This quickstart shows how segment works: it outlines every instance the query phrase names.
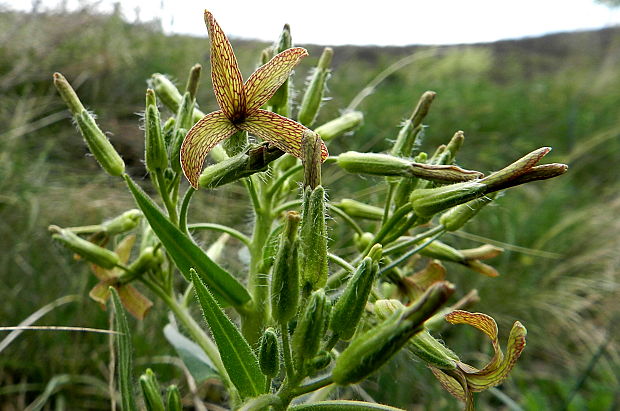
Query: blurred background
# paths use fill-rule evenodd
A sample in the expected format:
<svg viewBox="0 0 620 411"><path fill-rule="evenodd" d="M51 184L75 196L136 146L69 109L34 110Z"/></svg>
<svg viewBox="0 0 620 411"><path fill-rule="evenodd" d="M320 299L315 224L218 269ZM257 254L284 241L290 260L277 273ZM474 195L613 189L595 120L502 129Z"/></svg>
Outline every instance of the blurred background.
<svg viewBox="0 0 620 411"><path fill-rule="evenodd" d="M491 262L502 275L492 280L450 267L451 278L461 290L477 289L482 300L473 309L492 315L499 323L502 342L516 319L528 328L528 345L510 379L499 389L476 396L480 409L544 410L611 410L620 408L620 346L618 339L620 256L620 109L620 35L618 1L438 2L441 7L425 10L426 4L401 10L400 2L383 1L376 8L355 6L353 2L304 3L300 9L274 3L206 4L230 36L245 77L257 66L261 50L276 39L283 23L290 23L295 44L306 46L311 54L295 69L294 86L299 92L325 45L335 46L329 96L317 125L338 116L370 81L400 59L402 67L389 74L358 107L365 115L364 124L355 132L330 143L332 155L349 150L386 151L398 132L399 123L410 114L425 89L438 93L428 118L424 150L431 151L461 129L467 138L458 160L463 167L489 172L542 145L555 148L546 160L570 164L569 173L557 179L513 189L466 227L467 238L449 237L450 243L464 249L480 245L480 239L493 239L507 251ZM35 324L108 328L108 315L87 297L96 280L87 267L51 242L47 225L71 226L96 224L135 205L120 180L105 177L88 153L52 83L52 72L61 71L77 90L86 107L96 112L100 123L136 178L145 177L140 119L148 77L154 72L165 73L183 86L189 67L200 62L205 68L198 101L205 112L216 107L208 75L208 42L201 18L204 5L193 2L93 2L15 1L0 3L0 288L0 326L14 326L31 316ZM0 410L22 410L45 393L46 409L107 409L108 338L100 334L26 331L10 342L0 333ZM364 387L376 401L387 401L407 409L454 409L459 405L443 391L425 366L401 355L394 360L387 375L377 374ZM161 334L168 314L157 306L144 322L132 321L138 366L152 366L163 381L179 378L177 371L155 359L175 353ZM191 217L248 227L249 215L242 190L233 186L197 196ZM348 197L375 204L384 197L372 181L325 168L325 174L332 200ZM490 347L482 335L462 327L442 335L452 349L479 364Z"/></svg>

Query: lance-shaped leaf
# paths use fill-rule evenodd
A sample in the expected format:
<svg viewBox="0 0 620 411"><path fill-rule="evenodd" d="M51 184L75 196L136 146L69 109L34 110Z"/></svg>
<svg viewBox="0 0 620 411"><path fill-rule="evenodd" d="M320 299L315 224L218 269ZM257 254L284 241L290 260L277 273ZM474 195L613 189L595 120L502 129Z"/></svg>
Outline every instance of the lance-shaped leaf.
<svg viewBox="0 0 620 411"><path fill-rule="evenodd" d="M137 410L134 399L132 375L132 351L131 336L125 314L119 296L115 289L111 287L110 289L115 315L115 329L118 333L115 338L118 363L118 377L119 389L121 397L121 409L124 411L130 411Z"/></svg>
<svg viewBox="0 0 620 411"><path fill-rule="evenodd" d="M226 315L205 285L192 268L191 276L199 302L205 318L210 328L219 351L224 365L233 383L243 398L258 396L264 392L265 378L261 371L257 357L248 343L238 329Z"/></svg>
<svg viewBox="0 0 620 411"><path fill-rule="evenodd" d="M194 268L198 274L209 286L218 297L220 303L232 305L238 307L249 301L251 297L245 287L230 274L212 260L204 251L169 220L155 203L150 199L146 193L133 182L129 176L124 176L127 184L138 206L142 211L153 231L158 237L177 267L188 281L190 278L190 269Z"/></svg>
<svg viewBox="0 0 620 411"><path fill-rule="evenodd" d="M371 403L359 401L343 400L334 400L330 401L325 401L308 404L303 404L291 406L288 410L295 411L332 411L336 410L349 411L403 411L402 409L376 403Z"/></svg>
<svg viewBox="0 0 620 411"><path fill-rule="evenodd" d="M254 72L244 84L232 46L211 13L205 10L205 19L211 44L211 74L214 91L220 110L210 113L192 127L185 138L180 153L182 167L185 175L194 188L198 189L198 177L207 154L217 144L241 130L247 131L267 141L280 149L297 157L301 156L300 146L303 133L308 129L299 123L271 112L260 109L273 95L289 76L292 69L308 52L302 48L290 48L278 54ZM328 155L326 145L322 144L322 160L326 159Z"/></svg>
<svg viewBox="0 0 620 411"><path fill-rule="evenodd" d="M183 335L171 324L167 324L163 330L164 335L170 344L172 345L194 379L199 383L213 377L220 377L212 362L207 356L199 345Z"/></svg>

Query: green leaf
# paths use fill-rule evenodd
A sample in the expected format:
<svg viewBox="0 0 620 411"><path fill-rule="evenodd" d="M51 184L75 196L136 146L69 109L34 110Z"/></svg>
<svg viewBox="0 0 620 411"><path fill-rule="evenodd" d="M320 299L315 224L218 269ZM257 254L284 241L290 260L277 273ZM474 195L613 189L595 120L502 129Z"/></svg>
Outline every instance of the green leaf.
<svg viewBox="0 0 620 411"><path fill-rule="evenodd" d="M163 330L165 337L173 347L197 383L200 383L210 378L219 376L211 360L206 355L201 347L183 335L171 324L167 324Z"/></svg>
<svg viewBox="0 0 620 411"><path fill-rule="evenodd" d="M117 360L119 389L121 396L121 409L124 411L132 411L137 410L133 393L132 368L132 351L131 336L126 316L116 289L112 287L110 287L115 316L115 330L120 333L115 338L117 350Z"/></svg>
<svg viewBox="0 0 620 411"><path fill-rule="evenodd" d="M354 411L403 411L402 409L380 404L346 400L336 400L332 401L326 401L309 404L303 404L289 407L289 410L294 411L343 411L347 410Z"/></svg>
<svg viewBox="0 0 620 411"><path fill-rule="evenodd" d="M264 393L265 378L262 373L256 356L249 344L241 334L238 329L226 315L205 285L192 269L191 274L197 296L205 318L210 328L219 351L225 368L231 380L238 390L240 395L244 398L257 396Z"/></svg>
<svg viewBox="0 0 620 411"><path fill-rule="evenodd" d="M145 192L133 182L129 176L125 175L124 177L131 192L137 204L148 221L152 229L168 252L177 267L188 281L190 280L190 268L194 268L200 277L210 288L217 297L220 303L237 307L241 306L250 300L250 295L244 286L229 273L217 264L195 243L175 226Z"/></svg>

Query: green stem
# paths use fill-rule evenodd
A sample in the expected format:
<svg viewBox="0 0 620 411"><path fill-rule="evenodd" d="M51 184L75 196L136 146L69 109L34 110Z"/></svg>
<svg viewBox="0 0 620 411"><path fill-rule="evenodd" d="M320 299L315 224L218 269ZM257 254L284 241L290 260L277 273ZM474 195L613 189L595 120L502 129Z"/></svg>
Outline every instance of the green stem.
<svg viewBox="0 0 620 411"><path fill-rule="evenodd" d="M267 195L270 199L274 196L286 180L297 172L303 169L303 165L295 165L287 170L275 180L267 192Z"/></svg>
<svg viewBox="0 0 620 411"><path fill-rule="evenodd" d="M196 191L193 187L189 187L185 193L181 206L180 210L179 219L179 229L189 237L189 234L187 228L187 217L189 205L191 199L193 195Z"/></svg>
<svg viewBox="0 0 620 411"><path fill-rule="evenodd" d="M347 261L336 255L331 253L328 253L328 259L329 259L338 265L343 268L348 272L351 273L355 271L355 267L348 263Z"/></svg>
<svg viewBox="0 0 620 411"><path fill-rule="evenodd" d="M301 386L297 388L292 391L292 395L296 397L297 396L305 394L310 392L315 391L328 385L333 384L333 378L331 374L314 381L306 385Z"/></svg>
<svg viewBox="0 0 620 411"><path fill-rule="evenodd" d="M257 214L261 213L263 209L260 201L258 193L256 188L254 176L251 176L243 180L245 186L250 196L254 209Z"/></svg>
<svg viewBox="0 0 620 411"><path fill-rule="evenodd" d="M402 242L394 245L383 250L383 255L390 255L402 249L407 248L412 245L417 243L422 240L445 230L444 226L438 225L428 230Z"/></svg>
<svg viewBox="0 0 620 411"><path fill-rule="evenodd" d="M360 226L347 214L339 208L327 203L329 210L340 217L355 230L357 234L362 235L364 232Z"/></svg>
<svg viewBox="0 0 620 411"><path fill-rule="evenodd" d="M291 353L291 349L288 331L287 324L282 324L280 328L281 331L282 347L284 362L286 373L286 377L290 385L295 379L295 373Z"/></svg>
<svg viewBox="0 0 620 411"><path fill-rule="evenodd" d="M388 190L386 197L383 216L382 219L382 225L385 225L389 217L390 210L394 191L396 184L394 183L389 183Z"/></svg>
<svg viewBox="0 0 620 411"><path fill-rule="evenodd" d="M380 274L381 275L386 272L397 266L407 259L427 246L446 232L444 231L440 231L434 235L422 244L409 251L398 258L389 264L385 267L381 269Z"/></svg>
<svg viewBox="0 0 620 411"><path fill-rule="evenodd" d="M223 232L228 234L244 243L246 246L250 247L251 241L249 237L237 230L233 228L227 226L214 223L200 223L196 224L191 224L187 227L192 230L213 230Z"/></svg>
<svg viewBox="0 0 620 411"><path fill-rule="evenodd" d="M168 190L165 183L165 178L161 169L156 169L156 179L159 192L168 213L168 215L173 224L178 225L178 218L176 208L170 198Z"/></svg>
<svg viewBox="0 0 620 411"><path fill-rule="evenodd" d="M282 212L290 210L296 207L298 207L302 204L302 200L293 200L280 205L276 208L274 210L271 215L277 216L281 214Z"/></svg>

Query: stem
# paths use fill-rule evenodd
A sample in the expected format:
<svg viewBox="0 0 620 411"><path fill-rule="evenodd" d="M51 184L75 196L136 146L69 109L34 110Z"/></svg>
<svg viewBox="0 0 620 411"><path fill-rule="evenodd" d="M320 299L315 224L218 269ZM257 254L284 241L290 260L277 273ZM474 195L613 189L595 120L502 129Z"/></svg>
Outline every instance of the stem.
<svg viewBox="0 0 620 411"><path fill-rule="evenodd" d="M170 198L165 182L165 178L161 169L156 169L156 180L160 195L163 201L167 211L170 219L174 225L178 225L178 218L176 209Z"/></svg>
<svg viewBox="0 0 620 411"><path fill-rule="evenodd" d="M351 273L355 271L355 267L350 264L346 261L340 257L334 254L330 253L328 253L328 259L332 260L333 262L337 264L348 272Z"/></svg>
<svg viewBox="0 0 620 411"><path fill-rule="evenodd" d="M289 339L288 330L286 324L282 324L280 328L281 332L282 348L286 373L286 377L289 383L290 383L295 379L295 375L291 353L291 348Z"/></svg>
<svg viewBox="0 0 620 411"><path fill-rule="evenodd" d="M192 197L196 190L190 186L185 193L182 203L179 216L179 227L182 232L184 232L189 238L189 234L187 228L187 215L190 201Z"/></svg>
<svg viewBox="0 0 620 411"><path fill-rule="evenodd" d="M237 230L233 228L227 226L214 223L199 223L197 224L192 224L188 225L188 228L194 230L213 230L223 232L228 234L244 243L246 246L250 247L251 241L249 237Z"/></svg>
<svg viewBox="0 0 620 411"><path fill-rule="evenodd" d="M428 240L404 254L392 262L382 269L379 274L381 275L395 267L407 259L427 246L443 234L446 232L444 231L440 231L434 235Z"/></svg>
<svg viewBox="0 0 620 411"><path fill-rule="evenodd" d="M294 166L290 168L275 180L267 192L267 196L271 198L274 196L286 180L297 172L303 169L303 166L300 164Z"/></svg>
<svg viewBox="0 0 620 411"><path fill-rule="evenodd" d="M432 228L409 239L400 243L387 248L383 250L383 255L389 255L415 244L424 239L434 235L445 230L443 226L439 225Z"/></svg>
<svg viewBox="0 0 620 411"><path fill-rule="evenodd" d="M250 196L253 206L257 215L262 212L262 208L258 193L256 189L255 182L253 176L251 176L243 180L243 181Z"/></svg>
<svg viewBox="0 0 620 411"><path fill-rule="evenodd" d="M362 229L352 218L339 208L327 203L327 206L331 212L332 212L340 217L355 230L357 234L362 235L365 233Z"/></svg>
<svg viewBox="0 0 620 411"><path fill-rule="evenodd" d="M384 213L382 219L382 225L385 225L389 217L389 216L392 200L393 195L396 184L394 183L389 183L388 190L386 197L384 209Z"/></svg>
<svg viewBox="0 0 620 411"><path fill-rule="evenodd" d="M326 376L312 382L306 385L301 386L291 391L293 396L297 396L305 394L310 392L315 391L328 385L333 384L333 378L331 374Z"/></svg>

